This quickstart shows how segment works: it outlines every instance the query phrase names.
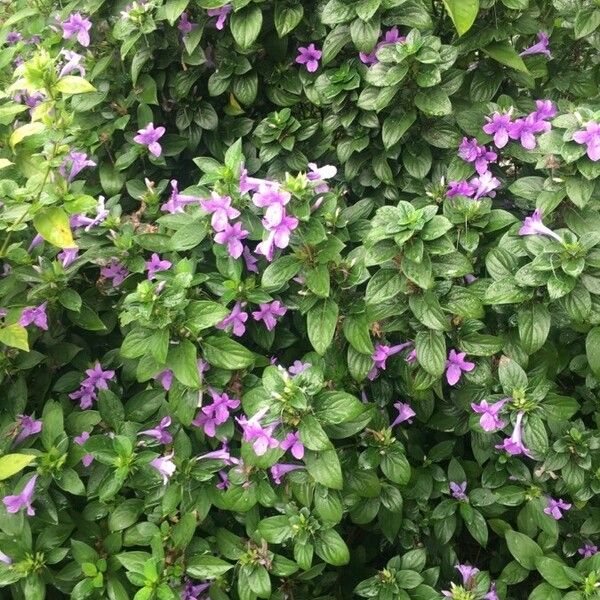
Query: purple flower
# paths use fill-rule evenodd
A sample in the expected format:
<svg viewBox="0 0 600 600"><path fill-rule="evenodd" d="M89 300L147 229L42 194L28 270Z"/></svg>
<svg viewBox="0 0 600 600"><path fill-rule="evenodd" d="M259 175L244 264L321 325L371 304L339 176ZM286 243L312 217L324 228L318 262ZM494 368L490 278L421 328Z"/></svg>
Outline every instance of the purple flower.
<svg viewBox="0 0 600 600"><path fill-rule="evenodd" d="M530 451L523 445L522 436L522 422L524 415L524 411L519 411L517 416L513 433L510 438L505 438L501 444L495 446L496 449L504 450L511 455L518 455L523 454L526 456L531 457Z"/></svg>
<svg viewBox="0 0 600 600"><path fill-rule="evenodd" d="M305 449L303 444L300 440L299 433L297 432L294 433L290 432L286 436L280 443L280 448L286 451L290 449L293 457L299 460L303 458Z"/></svg>
<svg viewBox="0 0 600 600"><path fill-rule="evenodd" d="M180 194L178 190L178 183L174 178L171 182L172 191L168 201L161 205L161 211L168 212L172 214L184 212L184 207L191 204L196 204L200 203L201 199L195 196Z"/></svg>
<svg viewBox="0 0 600 600"><path fill-rule="evenodd" d="M216 433L216 427L226 422L229 418L230 414L230 410L239 408L241 402L237 399L231 398L225 393L219 394L213 390L209 390L213 400L212 404L202 407L201 411L198 415L192 422L194 426L203 428L205 434L210 437L215 437Z"/></svg>
<svg viewBox="0 0 600 600"><path fill-rule="evenodd" d="M519 235L523 236L530 235L547 235L562 243L563 241L561 237L549 228L543 224L541 210L537 208L532 215L528 217L526 217L523 224L519 230Z"/></svg>
<svg viewBox="0 0 600 600"><path fill-rule="evenodd" d="M488 134L494 136L494 144L499 148L503 148L508 143L509 135L509 128L511 125L511 116L509 112L504 114L496 112L490 117L486 117L487 124L483 126L483 131Z"/></svg>
<svg viewBox="0 0 600 600"><path fill-rule="evenodd" d="M62 49L60 54L64 56L66 61L61 68L59 74L59 78L61 78L72 73L76 70L81 77L85 77L86 72L84 67L80 64L84 57L84 56L72 51L66 49Z"/></svg>
<svg viewBox="0 0 600 600"><path fill-rule="evenodd" d="M169 260L161 260L160 256L156 253L153 253L150 261L145 261L145 267L148 272L147 279L151 280L155 278L156 273L160 272L165 271L171 268L172 264Z"/></svg>
<svg viewBox="0 0 600 600"><path fill-rule="evenodd" d="M546 499L547 505L543 512L551 517L556 520L560 520L563 515L561 510L569 510L572 506L572 504L564 502L562 499L555 500L549 496Z"/></svg>
<svg viewBox="0 0 600 600"><path fill-rule="evenodd" d="M69 397L74 400L79 400L79 405L82 410L86 410L90 408L97 397L95 388L83 382L82 383L79 389L69 394Z"/></svg>
<svg viewBox="0 0 600 600"><path fill-rule="evenodd" d="M66 248L57 254L57 258L61 263L64 269L66 268L76 260L78 255L79 249L77 248Z"/></svg>
<svg viewBox="0 0 600 600"><path fill-rule="evenodd" d="M511 139L520 141L521 145L526 149L533 150L537 144L535 134L545 132L549 130L550 124L542 120L535 117L536 113L532 113L524 118L520 118L509 125L509 135Z"/></svg>
<svg viewBox="0 0 600 600"><path fill-rule="evenodd" d="M106 219L110 212L105 207L105 199L103 196L99 196L96 208L96 216L93 218L86 217L85 215L77 214L71 216L70 221L70 226L74 228L84 227L84 231L89 232L91 228L100 224Z"/></svg>
<svg viewBox="0 0 600 600"><path fill-rule="evenodd" d="M496 161L497 155L495 152L487 150L485 146L480 146L475 138L470 139L464 137L459 147L459 156L464 160L471 163L475 163L475 167L478 174L483 175L488 169L488 163Z"/></svg>
<svg viewBox="0 0 600 600"><path fill-rule="evenodd" d="M20 41L24 39L21 33L17 31L10 31L7 35L6 39L6 43L9 45L14 45Z"/></svg>
<svg viewBox="0 0 600 600"><path fill-rule="evenodd" d="M145 128L138 130L138 135L134 136L133 140L139 144L147 146L150 153L156 157L160 156L162 152L162 148L158 141L165 133L165 127L161 126L155 128L151 121Z"/></svg>
<svg viewBox="0 0 600 600"><path fill-rule="evenodd" d="M470 587L471 580L479 573L479 569L475 567L469 565L463 564L459 564L454 567L458 570L462 577L463 581L463 585Z"/></svg>
<svg viewBox="0 0 600 600"><path fill-rule="evenodd" d="M472 197L475 193L475 188L468 182L464 180L459 181L450 181L446 195L449 198L459 195L468 197Z"/></svg>
<svg viewBox="0 0 600 600"><path fill-rule="evenodd" d="M223 245L227 245L227 251L231 257L237 259L242 255L244 246L241 241L249 236L249 232L243 229L241 222L237 222L232 225L227 223L222 231L219 232L215 235L214 240L217 244Z"/></svg>
<svg viewBox="0 0 600 600"><path fill-rule="evenodd" d="M270 262L273 260L275 247L282 249L288 247L291 233L297 227L299 222L297 218L286 215L284 209L280 220L271 221L267 215L262 221L262 224L269 233L266 239L258 244L255 251L258 254L262 254Z"/></svg>
<svg viewBox="0 0 600 600"><path fill-rule="evenodd" d="M224 462L228 465L238 464L240 461L236 458L231 456L226 442L223 440L222 448L218 450L213 451L197 456L195 460L201 460L205 459L210 460L219 460Z"/></svg>
<svg viewBox="0 0 600 600"><path fill-rule="evenodd" d="M545 120L553 118L557 115L557 109L554 103L550 100L536 100L536 110L533 114L535 119L540 120Z"/></svg>
<svg viewBox="0 0 600 600"><path fill-rule="evenodd" d="M218 17L215 25L218 30L222 30L224 27L227 20L228 14L232 11L232 7L229 3L219 8L213 9L208 9L207 13L209 17Z"/></svg>
<svg viewBox="0 0 600 600"><path fill-rule="evenodd" d="M586 542L583 546L578 549L578 553L585 558L591 557L591 556L595 555L598 551L598 547L594 545L589 542Z"/></svg>
<svg viewBox="0 0 600 600"><path fill-rule="evenodd" d="M18 322L19 325L26 327L33 323L33 324L43 330L48 330L48 324L46 310L47 302L45 302L36 307L28 307L24 309Z"/></svg>
<svg viewBox="0 0 600 600"><path fill-rule="evenodd" d="M453 386L457 384L461 377L463 372L471 372L475 367L475 363L469 362L465 360L466 352L457 352L453 349L451 349L446 362L446 378L449 385Z"/></svg>
<svg viewBox="0 0 600 600"><path fill-rule="evenodd" d="M232 201L229 196L219 196L216 192L212 192L212 198L200 200L200 206L207 213L212 214L211 225L216 232L223 232L229 225L229 220L239 217L241 212L231 206Z"/></svg>
<svg viewBox="0 0 600 600"><path fill-rule="evenodd" d="M165 369L153 377L154 380L159 381L165 391L169 391L171 387L173 378L173 373L171 369Z"/></svg>
<svg viewBox="0 0 600 600"><path fill-rule="evenodd" d="M89 30L91 29L92 25L91 21L83 16L78 12L76 13L72 13L67 20L62 23L63 35L63 39L69 39L75 35L76 35L78 42L85 47L89 46L90 41Z"/></svg>
<svg viewBox="0 0 600 600"><path fill-rule="evenodd" d="M70 182L75 178L80 171L87 167L92 167L96 166L96 162L89 160L86 153L74 151L71 151L63 160L59 168L60 174ZM69 171L67 175L67 167L69 167Z"/></svg>
<svg viewBox="0 0 600 600"><path fill-rule="evenodd" d="M258 178L248 176L247 169L243 167L240 174L239 189L240 194L244 194L250 191L255 191L261 187L270 187L276 189L280 188L279 182Z"/></svg>
<svg viewBox="0 0 600 600"><path fill-rule="evenodd" d="M247 442L251 442L255 453L259 456L264 455L268 449L278 448L280 442L272 436L274 430L278 425L280 421L276 421L265 426L262 425L261 420L269 410L268 406L259 411L249 419L245 416L240 417L236 417L236 420L243 430L243 440Z"/></svg>
<svg viewBox="0 0 600 600"><path fill-rule="evenodd" d="M294 61L298 64L306 65L307 71L313 73L319 68L319 61L323 53L315 47L314 42L305 47L299 47L298 50L299 54Z"/></svg>
<svg viewBox="0 0 600 600"><path fill-rule="evenodd" d="M25 508L28 516L35 516L35 510L32 505L34 490L37 478L37 474L32 476L24 487L21 493L16 495L7 495L2 499L8 513L17 513L21 508Z"/></svg>
<svg viewBox="0 0 600 600"><path fill-rule="evenodd" d="M452 495L455 499L463 501L467 500L468 498L466 494L467 482L465 481L460 483L454 482L449 482L449 486Z"/></svg>
<svg viewBox="0 0 600 600"><path fill-rule="evenodd" d="M171 425L171 416L164 416L161 420L157 427L142 431L138 432L138 435L146 435L152 437L157 440L161 444L170 444L173 440L172 435L166 429Z"/></svg>
<svg viewBox="0 0 600 600"><path fill-rule="evenodd" d="M12 563L12 559L7 555L0 551L0 562L1 562L7 565L11 565Z"/></svg>
<svg viewBox="0 0 600 600"><path fill-rule="evenodd" d="M377 377L379 370L386 370L386 362L388 358L400 352L407 347L412 346L412 342L409 341L398 345L390 346L377 343L375 345L375 349L372 355L372 360L374 361L374 365L368 375L369 380L373 380Z"/></svg>
<svg viewBox="0 0 600 600"><path fill-rule="evenodd" d="M187 579L181 594L181 600L199 600L200 595L204 592L210 587L211 583L209 582L194 585L191 580Z"/></svg>
<svg viewBox="0 0 600 600"><path fill-rule="evenodd" d="M573 139L576 143L584 145L585 144L587 148L587 155L591 161L596 161L600 160L600 124L592 121L590 121L585 125L585 129L578 131L573 134Z"/></svg>
<svg viewBox="0 0 600 600"><path fill-rule="evenodd" d="M405 359L407 363L412 365L413 364L417 361L417 356L416 349L413 349L406 357L406 359Z"/></svg>
<svg viewBox="0 0 600 600"><path fill-rule="evenodd" d="M129 272L125 266L114 258L108 266L102 267L100 272L101 276L107 279L112 280L112 286L116 288L120 286L120 285L129 274Z"/></svg>
<svg viewBox="0 0 600 600"><path fill-rule="evenodd" d="M225 330L230 326L232 326L232 331L235 336L239 337L243 335L245 331L245 323L248 318L248 313L242 310L246 305L246 303L236 302L229 315L216 325L217 329Z"/></svg>
<svg viewBox="0 0 600 600"><path fill-rule="evenodd" d="M17 416L18 425L20 430L13 443L15 445L19 444L29 437L41 432L42 428L42 421L34 419L30 416L22 414Z"/></svg>
<svg viewBox="0 0 600 600"><path fill-rule="evenodd" d="M300 374L312 366L310 362L303 362L299 360L295 360L293 364L288 368L288 372L292 375L298 375Z"/></svg>
<svg viewBox="0 0 600 600"><path fill-rule="evenodd" d="M362 62L369 65L375 64L379 62L377 58L377 52L380 48L390 44L405 42L406 38L399 35L398 27L394 27L385 33L383 38L370 53L359 52L359 57Z"/></svg>
<svg viewBox="0 0 600 600"><path fill-rule="evenodd" d="M259 270L257 266L258 260L252 254L248 247L245 246L243 252L243 257L246 265L246 269L250 272L259 273Z"/></svg>
<svg viewBox="0 0 600 600"><path fill-rule="evenodd" d="M180 17L179 22L176 28L184 35L189 33L198 26L197 24L189 21L189 16L187 12L183 12Z"/></svg>
<svg viewBox="0 0 600 600"><path fill-rule="evenodd" d="M307 179L310 181L321 181L329 179L334 177L337 173L337 168L332 165L325 165L322 167L320 167L315 163L310 162L308 166L310 170L307 174Z"/></svg>
<svg viewBox="0 0 600 600"><path fill-rule="evenodd" d="M221 480L222 481L216 484L216 488L222 490L226 490L229 488L230 484L228 476L226 472L222 470L218 472L218 475Z"/></svg>
<svg viewBox="0 0 600 600"><path fill-rule="evenodd" d="M495 431L496 429L500 429L505 426L505 422L497 416L498 414L506 403L508 402L509 398L505 398L490 405L485 399L479 405L471 402L471 407L474 412L482 415L479 422L483 430L487 432Z"/></svg>
<svg viewBox="0 0 600 600"><path fill-rule="evenodd" d="M478 177L472 179L470 183L475 189L475 193L472 199L477 200L484 196L494 197L495 193L494 190L498 188L501 184L497 178L493 176L491 172L487 171Z"/></svg>
<svg viewBox="0 0 600 600"><path fill-rule="evenodd" d="M410 424L412 423L412 419L416 414L408 403L396 402L394 405L398 412L396 419L391 423L390 427L393 427L401 423L406 421Z"/></svg>
<svg viewBox="0 0 600 600"><path fill-rule="evenodd" d="M541 31L537 35L538 41L537 43L527 48L519 54L521 56L525 56L537 54L545 54L548 58L552 58L551 53L549 49L549 36L545 32Z"/></svg>
<svg viewBox="0 0 600 600"><path fill-rule="evenodd" d="M70 399L80 399L80 408L85 410L90 408L96 399L96 392L101 389L108 390L108 381L114 379L115 371L111 370L103 370L101 364L97 362L94 367L85 371L87 377L82 381L78 390L69 394Z"/></svg>
<svg viewBox="0 0 600 600"><path fill-rule="evenodd" d="M305 468L301 465L287 464L276 464L271 467L270 471L274 481L276 485L281 485L281 480L283 476L290 472L300 469Z"/></svg>
<svg viewBox="0 0 600 600"><path fill-rule="evenodd" d="M163 478L163 485L167 485L170 479L175 472L176 466L171 460L174 455L173 449L168 455L160 456L151 461L150 464L153 467L158 471Z"/></svg>
<svg viewBox="0 0 600 600"><path fill-rule="evenodd" d="M280 222L285 212L284 207L290 201L291 197L290 193L271 186L260 185L257 192L254 193L252 199L253 204L258 207L266 208L265 217L269 222Z"/></svg>
<svg viewBox="0 0 600 600"><path fill-rule="evenodd" d="M73 438L75 443L80 446L83 446L90 436L90 433L84 430L80 435ZM81 461L84 467L88 468L94 460L94 456L91 454L85 454Z"/></svg>
<svg viewBox="0 0 600 600"><path fill-rule="evenodd" d="M287 309L278 299L270 303L263 303L259 304L261 310L252 312L253 318L257 321L263 320L268 331L272 331L275 327L277 323L277 317L282 317L287 311Z"/></svg>

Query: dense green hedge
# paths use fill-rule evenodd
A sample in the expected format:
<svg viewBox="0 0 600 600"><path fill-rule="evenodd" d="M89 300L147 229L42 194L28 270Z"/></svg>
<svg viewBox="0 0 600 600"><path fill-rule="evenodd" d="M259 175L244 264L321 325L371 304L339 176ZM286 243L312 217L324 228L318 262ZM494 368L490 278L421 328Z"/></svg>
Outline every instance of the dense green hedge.
<svg viewBox="0 0 600 600"><path fill-rule="evenodd" d="M143 2L13 0L0 10L0 495L0 596L20 600L60 599L159 600L328 600L358 597L386 600L585 600L600 597L600 503L600 397L600 105L597 98L600 3L583 0L233 0L150 0Z"/></svg>

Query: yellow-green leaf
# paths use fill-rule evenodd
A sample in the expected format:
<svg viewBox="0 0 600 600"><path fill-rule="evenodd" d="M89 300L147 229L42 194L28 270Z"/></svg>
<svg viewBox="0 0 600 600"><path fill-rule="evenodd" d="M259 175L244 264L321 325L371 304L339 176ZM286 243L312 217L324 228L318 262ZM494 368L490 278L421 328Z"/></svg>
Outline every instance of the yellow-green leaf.
<svg viewBox="0 0 600 600"><path fill-rule="evenodd" d="M10 324L0 329L0 342L8 346L20 349L25 351L29 351L27 330L23 326L16 324Z"/></svg>
<svg viewBox="0 0 600 600"><path fill-rule="evenodd" d="M469 30L472 26L478 13L479 7L479 0L443 0L444 5L454 24L459 36L461 36Z"/></svg>
<svg viewBox="0 0 600 600"><path fill-rule="evenodd" d="M82 77L68 75L59 80L56 85L56 90L64 94L76 94L96 91L96 88L90 83Z"/></svg>
<svg viewBox="0 0 600 600"><path fill-rule="evenodd" d="M6 479L19 472L31 463L35 459L35 455L21 454L7 454L7 455L0 457L0 480Z"/></svg>
<svg viewBox="0 0 600 600"><path fill-rule="evenodd" d="M482 49L489 56L500 63L523 73L529 73L529 72L524 62L517 52L508 42L504 41L491 44Z"/></svg>
<svg viewBox="0 0 600 600"><path fill-rule="evenodd" d="M4 158L0 158L0 169L3 169L13 164L15 164L9 160Z"/></svg>
<svg viewBox="0 0 600 600"><path fill-rule="evenodd" d="M56 207L50 207L43 209L35 215L33 222L34 226L37 231L44 239L52 244L61 248L71 248L76 247L69 224L69 218L67 214L63 209Z"/></svg>
<svg viewBox="0 0 600 600"><path fill-rule="evenodd" d="M32 122L24 125L14 130L10 137L10 144L13 148L20 142L27 137L43 132L45 128L43 124L39 122Z"/></svg>

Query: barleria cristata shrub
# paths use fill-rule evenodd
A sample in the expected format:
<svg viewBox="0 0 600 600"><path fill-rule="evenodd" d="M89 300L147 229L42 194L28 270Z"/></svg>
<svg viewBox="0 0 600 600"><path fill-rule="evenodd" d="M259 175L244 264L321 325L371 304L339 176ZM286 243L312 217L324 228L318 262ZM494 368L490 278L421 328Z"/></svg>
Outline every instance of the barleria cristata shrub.
<svg viewBox="0 0 600 600"><path fill-rule="evenodd" d="M600 3L580 0L163 0L50 2L15 0L0 8L0 593L15 600L94 599L125 600L326 600L360 598L387 600L586 600L600 597L600 187Z"/></svg>

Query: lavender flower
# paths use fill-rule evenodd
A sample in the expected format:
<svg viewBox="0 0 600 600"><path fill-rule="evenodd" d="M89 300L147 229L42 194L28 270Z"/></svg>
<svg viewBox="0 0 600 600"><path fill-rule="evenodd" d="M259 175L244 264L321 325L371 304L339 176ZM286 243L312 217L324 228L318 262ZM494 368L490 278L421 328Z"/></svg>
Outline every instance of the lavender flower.
<svg viewBox="0 0 600 600"><path fill-rule="evenodd" d="M63 268L67 268L69 266L77 259L79 250L78 248L66 248L57 254L57 258L62 264Z"/></svg>
<svg viewBox="0 0 600 600"><path fill-rule="evenodd" d="M12 563L12 559L7 555L1 551L0 552L0 562L1 562L7 565L11 565Z"/></svg>
<svg viewBox="0 0 600 600"><path fill-rule="evenodd" d="M564 510L564 511L569 510L572 506L572 504L564 502L562 499L555 500L549 496L546 499L547 505L543 512L551 517L556 520L560 520L563 515L561 511Z"/></svg>
<svg viewBox="0 0 600 600"><path fill-rule="evenodd" d="M248 313L242 310L246 305L246 303L236 302L229 315L216 325L217 329L225 330L232 325L232 331L235 336L239 337L243 335L245 331L245 323L248 318Z"/></svg>
<svg viewBox="0 0 600 600"><path fill-rule="evenodd" d="M84 430L80 435L73 438L75 443L80 446L83 446L90 437L90 433ZM89 467L94 460L94 456L88 453L83 456L81 462L85 468Z"/></svg>
<svg viewBox="0 0 600 600"><path fill-rule="evenodd" d="M446 195L449 198L459 195L467 197L472 197L475 193L475 188L468 182L464 180L459 181L450 181Z"/></svg>
<svg viewBox="0 0 600 600"><path fill-rule="evenodd" d="M165 271L171 268L172 264L169 260L162 260L157 253L153 253L150 261L145 261L145 267L148 272L147 279L150 280L155 279L156 273L160 272Z"/></svg>
<svg viewBox="0 0 600 600"><path fill-rule="evenodd" d="M252 177L248 176L247 169L243 167L240 174L239 189L240 194L244 194L250 191L255 191L261 187L270 187L278 190L281 187L279 182L266 180L266 179Z"/></svg>
<svg viewBox="0 0 600 600"><path fill-rule="evenodd" d="M213 9L208 9L207 13L209 17L217 17L217 20L215 24L217 30L221 30L224 28L228 15L232 12L232 7L229 3L219 8Z"/></svg>
<svg viewBox="0 0 600 600"><path fill-rule="evenodd" d="M550 100L536 100L536 110L533 114L535 119L540 120L545 120L553 118L557 115L558 112L555 104Z"/></svg>
<svg viewBox="0 0 600 600"><path fill-rule="evenodd" d="M503 148L508 143L509 137L509 129L511 125L511 117L510 112L504 114L496 112L490 117L486 117L487 124L483 126L483 131L488 134L494 136L494 144L499 148Z"/></svg>
<svg viewBox="0 0 600 600"><path fill-rule="evenodd" d="M289 244L291 232L297 228L299 222L297 218L287 215L284 209L280 220L270 220L267 215L262 221L263 227L269 232L267 238L258 244L255 253L264 255L269 262L273 261L275 247L282 249L287 247Z"/></svg>
<svg viewBox="0 0 600 600"><path fill-rule="evenodd" d="M524 415L524 411L519 411L517 416L513 433L510 438L505 438L501 444L495 446L496 449L504 450L511 455L518 455L523 454L526 456L531 457L530 451L523 445L522 434L522 422Z"/></svg>
<svg viewBox="0 0 600 600"><path fill-rule="evenodd" d="M290 472L300 469L305 468L301 465L287 464L276 464L271 467L270 471L274 481L276 485L281 485L282 481L281 480L283 476Z"/></svg>
<svg viewBox="0 0 600 600"><path fill-rule="evenodd" d="M87 154L82 152L71 151L63 160L59 168L60 173L68 182L72 182L75 177L86 167L95 167L96 163L88 158ZM67 175L67 168L69 168L69 171Z"/></svg>
<svg viewBox="0 0 600 600"><path fill-rule="evenodd" d="M179 22L176 28L184 35L188 34L194 29L198 27L197 24L189 21L189 16L187 12L183 12L180 17Z"/></svg>
<svg viewBox="0 0 600 600"><path fill-rule="evenodd" d="M42 429L42 420L36 420L30 416L22 414L17 416L19 431L18 435L14 440L13 445L17 445L19 444L29 437L40 433Z"/></svg>
<svg viewBox="0 0 600 600"><path fill-rule="evenodd" d="M80 399L80 408L85 410L90 408L97 397L96 392L101 389L108 390L108 381L114 379L115 371L111 370L104 370L98 361L94 367L85 371L87 377L82 381L78 390L69 394L70 399Z"/></svg>
<svg viewBox="0 0 600 600"><path fill-rule="evenodd" d="M318 69L320 60L323 53L315 47L314 42L305 47L299 47L298 50L299 53L295 60L296 64L306 65L307 72L313 73Z"/></svg>
<svg viewBox="0 0 600 600"><path fill-rule="evenodd" d="M153 379L159 382L165 391L169 391L171 387L173 378L173 373L171 369L165 369L153 377Z"/></svg>
<svg viewBox="0 0 600 600"><path fill-rule="evenodd" d="M257 456L262 456L270 449L279 447L279 441L272 436L274 430L280 422L276 421L265 426L262 425L261 420L269 410L268 406L259 411L249 419L245 416L240 417L236 417L236 420L243 430L243 440L247 442L252 442L253 449Z"/></svg>
<svg viewBox="0 0 600 600"><path fill-rule="evenodd" d="M446 362L446 378L449 385L453 386L457 384L461 377L463 372L471 372L475 367L475 363L470 362L465 360L466 354L465 352L457 352L453 349L451 349Z"/></svg>
<svg viewBox="0 0 600 600"><path fill-rule="evenodd" d="M362 62L368 65L375 64L379 62L377 58L377 51L381 48L387 45L404 42L406 38L400 35L397 27L396 26L384 33L383 39L379 41L373 50L369 53L360 52L359 57Z"/></svg>
<svg viewBox="0 0 600 600"><path fill-rule="evenodd" d="M497 155L494 151L487 150L485 146L480 146L475 138L469 139L464 137L459 147L458 155L465 161L476 164L475 165L476 170L479 175L483 175L488 169L488 164L497 160Z"/></svg>
<svg viewBox="0 0 600 600"><path fill-rule="evenodd" d="M178 190L178 182L174 179L170 181L172 190L169 200L161 205L161 211L171 213L169 214L183 213L185 206L193 204L200 204L201 198L191 195L180 194Z"/></svg>
<svg viewBox="0 0 600 600"><path fill-rule="evenodd" d="M215 235L214 240L217 244L223 245L227 245L227 251L232 258L237 259L242 255L244 247L241 241L249 236L249 232L243 229L241 222L237 222L231 225L228 222L223 229Z"/></svg>
<svg viewBox="0 0 600 600"><path fill-rule="evenodd" d="M455 568L457 569L462 577L463 581L463 585L470 587L472 582L472 579L479 573L479 569L475 567L465 564L458 564Z"/></svg>
<svg viewBox="0 0 600 600"><path fill-rule="evenodd" d="M112 281L112 287L119 287L124 280L129 274L129 272L125 266L114 258L111 262L108 266L102 267L100 272L101 276Z"/></svg>
<svg viewBox="0 0 600 600"><path fill-rule="evenodd" d="M276 223L280 222L285 212L284 206L291 200L291 193L269 186L261 185L256 193L253 194L252 201L256 207L266 208L265 219L271 223Z"/></svg>
<svg viewBox="0 0 600 600"><path fill-rule="evenodd" d="M76 71L77 71L80 77L85 77L86 72L85 69L81 64L81 62L85 57L73 51L62 49L60 54L64 56L66 62L63 65L59 73L59 79Z"/></svg>
<svg viewBox="0 0 600 600"><path fill-rule="evenodd" d="M171 416L166 416L161 419L159 424L154 428L149 429L138 432L138 435L146 435L152 437L157 440L158 443L163 444L170 444L173 440L172 435L166 430L171 424Z"/></svg>
<svg viewBox="0 0 600 600"><path fill-rule="evenodd" d="M391 423L390 427L393 427L401 423L407 421L410 425L412 422L412 417L416 416L416 414L410 406L410 404L399 402L394 403L394 407L398 410L398 414L395 420Z"/></svg>
<svg viewBox="0 0 600 600"><path fill-rule="evenodd" d="M287 309L278 299L270 303L260 303L260 311L253 311L252 314L253 318L257 321L263 320L268 331L272 331L275 327L277 323L277 317L282 317L287 311Z"/></svg>
<svg viewBox="0 0 600 600"><path fill-rule="evenodd" d="M496 586L495 582L491 582L490 589L486 595L485 595L483 600L500 600L500 599L497 593Z"/></svg>
<svg viewBox="0 0 600 600"><path fill-rule="evenodd" d="M578 549L578 553L585 558L590 557L594 555L598 552L598 546L594 545L589 542L585 542L583 546Z"/></svg>
<svg viewBox="0 0 600 600"><path fill-rule="evenodd" d="M28 516L35 516L35 510L32 505L34 490L37 478L37 474L34 474L29 480L24 487L20 494L12 495L7 495L2 499L8 513L17 513L21 508L25 508Z"/></svg>
<svg viewBox="0 0 600 600"><path fill-rule="evenodd" d="M495 431L496 430L505 427L505 422L497 416L504 405L508 402L509 398L505 398L490 405L485 399L479 405L471 402L471 407L474 412L482 415L479 422L483 430L487 432Z"/></svg>
<svg viewBox="0 0 600 600"><path fill-rule="evenodd" d="M19 42L23 40L23 37L21 33L17 31L11 31L7 33L6 41L7 45L14 45Z"/></svg>
<svg viewBox="0 0 600 600"><path fill-rule="evenodd" d="M469 498L466 493L467 483L466 481L460 483L454 482L450 482L449 485L450 490L453 497L458 500L465 501Z"/></svg>
<svg viewBox="0 0 600 600"><path fill-rule="evenodd" d="M72 13L67 20L62 23L63 35L63 39L69 39L75 35L80 44L85 47L89 46L90 40L89 30L91 29L92 25L91 21L83 16L78 12L76 13Z"/></svg>
<svg viewBox="0 0 600 600"><path fill-rule="evenodd" d="M526 117L517 119L515 122L510 124L508 130L510 139L519 140L523 147L528 150L532 150L538 145L534 134L542 133L548 131L550 127L549 123L535 117L535 112Z"/></svg>
<svg viewBox="0 0 600 600"><path fill-rule="evenodd" d="M200 200L200 206L205 212L212 214L211 225L216 232L223 232L229 225L229 220L234 219L240 216L241 212L231 206L232 201L229 196L219 196L216 192L212 192L212 198Z"/></svg>
<svg viewBox="0 0 600 600"><path fill-rule="evenodd" d="M386 362L388 358L400 352L404 349L412 345L411 341L392 346L376 343L374 351L372 355L372 360L374 361L374 365L368 374L369 380L374 380L377 376L380 370L386 370Z"/></svg>
<svg viewBox="0 0 600 600"><path fill-rule="evenodd" d="M166 131L165 127L161 126L155 128L151 121L145 128L138 130L138 135L134 136L133 140L139 144L147 146L149 151L153 156L158 157L162 154L162 148L158 141L165 133Z"/></svg>
<svg viewBox="0 0 600 600"><path fill-rule="evenodd" d="M237 399L231 398L225 393L219 394L213 390L209 390L213 401L212 404L202 407L200 414L191 422L194 426L203 428L205 434L210 437L215 437L216 433L216 427L226 422L229 418L231 410L239 408L241 402Z"/></svg>
<svg viewBox="0 0 600 600"><path fill-rule="evenodd" d="M491 172L487 171L478 177L472 179L470 183L475 189L475 193L472 199L477 200L481 197L486 196L494 197L495 193L494 190L498 188L501 184L497 178L493 176Z"/></svg>
<svg viewBox="0 0 600 600"><path fill-rule="evenodd" d="M222 470L218 472L218 475L221 480L220 482L216 484L216 488L222 490L227 490L230 486L229 478L228 477L227 473Z"/></svg>
<svg viewBox="0 0 600 600"><path fill-rule="evenodd" d="M94 227L104 222L109 214L109 210L105 208L105 199L103 196L99 196L96 208L96 215L93 219L80 214L72 215L70 219L70 226L74 228L84 227L84 231L89 232L93 226Z"/></svg>
<svg viewBox="0 0 600 600"><path fill-rule="evenodd" d="M585 125L585 129L578 131L573 134L573 140L579 144L586 145L587 149L587 155L591 161L596 161L600 160L600 123L590 121Z"/></svg>
<svg viewBox="0 0 600 600"><path fill-rule="evenodd" d="M28 307L24 309L18 322L19 325L26 327L33 324L43 330L48 330L48 324L46 310L47 302L45 302L36 307Z"/></svg>
<svg viewBox="0 0 600 600"><path fill-rule="evenodd" d="M181 600L199 600L200 596L204 592L210 587L211 583L209 582L194 585L191 580L187 579L181 594Z"/></svg>
<svg viewBox="0 0 600 600"><path fill-rule="evenodd" d="M253 256L251 252L247 246L245 246L243 252L243 257L246 265L246 269L250 272L259 273L259 270L257 266L258 260Z"/></svg>
<svg viewBox="0 0 600 600"><path fill-rule="evenodd" d="M527 48L519 54L521 56L525 56L537 54L545 54L548 58L552 58L551 53L549 49L549 36L545 32L541 31L537 35L538 41L537 43Z"/></svg>
<svg viewBox="0 0 600 600"><path fill-rule="evenodd" d="M202 455L197 456L195 460L219 460L223 462L228 465L238 464L240 461L236 458L231 456L226 441L223 442L221 449L209 452Z"/></svg>
<svg viewBox="0 0 600 600"><path fill-rule="evenodd" d="M159 472L163 479L163 485L167 485L170 479L176 470L176 466L172 460L174 454L173 449L168 455L160 456L151 461L150 464L153 467Z"/></svg>
<svg viewBox="0 0 600 600"><path fill-rule="evenodd" d="M543 224L541 210L537 208L532 215L526 218L523 224L519 230L519 235L523 236L530 235L545 235L551 237L561 243L563 242L562 238L548 227Z"/></svg>
<svg viewBox="0 0 600 600"><path fill-rule="evenodd" d="M303 458L305 449L303 444L300 440L299 432L294 433L290 432L286 436L280 443L280 448L285 451L290 450L293 457L299 460Z"/></svg>
<svg viewBox="0 0 600 600"><path fill-rule="evenodd" d="M312 366L310 362L303 362L299 360L295 360L293 364L288 368L288 372L292 375L298 375L300 374Z"/></svg>

